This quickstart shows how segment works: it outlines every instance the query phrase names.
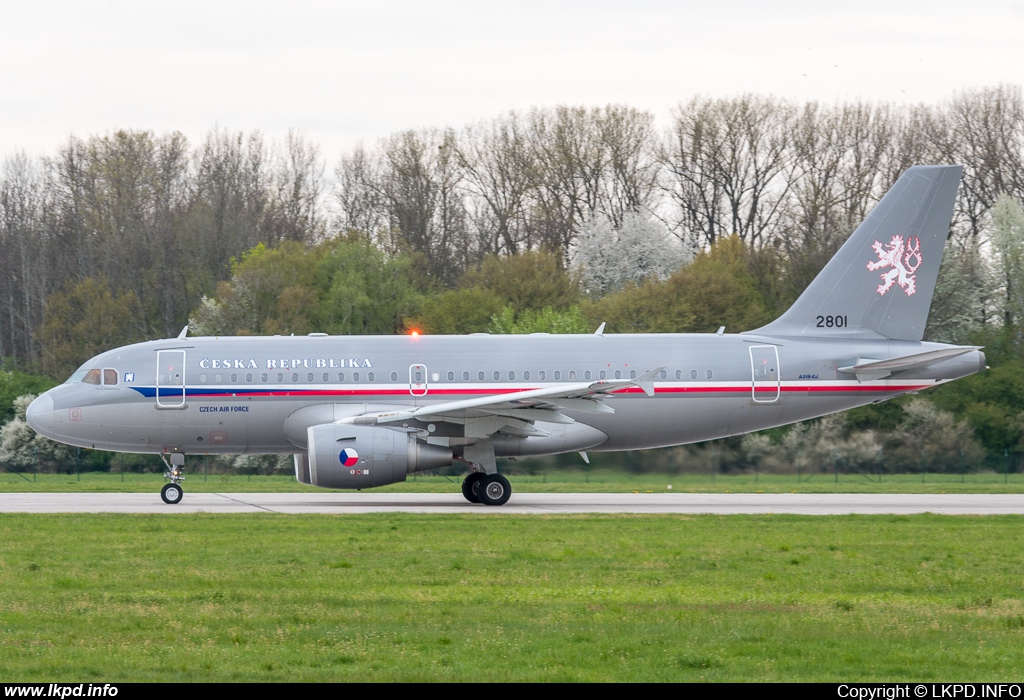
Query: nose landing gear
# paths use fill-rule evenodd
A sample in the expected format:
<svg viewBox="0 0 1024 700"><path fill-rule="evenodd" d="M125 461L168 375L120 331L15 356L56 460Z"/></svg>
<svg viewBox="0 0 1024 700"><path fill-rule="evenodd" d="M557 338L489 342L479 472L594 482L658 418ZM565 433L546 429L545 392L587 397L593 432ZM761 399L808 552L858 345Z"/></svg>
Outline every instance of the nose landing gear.
<svg viewBox="0 0 1024 700"><path fill-rule="evenodd" d="M170 463L164 454L160 455L165 464L166 468L164 478L169 479L172 483L165 484L161 490L161 497L164 502L168 504L177 504L183 499L183 490L180 483L184 478L183 474L184 468L184 461L185 455L182 453L170 453Z"/></svg>

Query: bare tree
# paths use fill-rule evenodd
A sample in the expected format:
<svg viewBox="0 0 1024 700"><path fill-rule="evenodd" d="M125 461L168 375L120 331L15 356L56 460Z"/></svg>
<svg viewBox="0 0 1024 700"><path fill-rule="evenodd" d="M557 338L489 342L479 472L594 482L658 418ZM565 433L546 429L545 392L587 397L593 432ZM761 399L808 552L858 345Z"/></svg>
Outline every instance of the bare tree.
<svg viewBox="0 0 1024 700"><path fill-rule="evenodd" d="M747 95L729 100L698 98L675 109L672 123L659 148L659 159L666 173L664 191L678 210L677 223L681 238L712 246L721 236L736 234L747 244L757 246L763 243L777 219L791 183L788 173L792 166L790 142L795 109L792 104L778 99Z"/></svg>
<svg viewBox="0 0 1024 700"><path fill-rule="evenodd" d="M537 160L528 140L522 118L514 112L509 112L489 122L483 122L467 129L455 144L470 200L470 217L473 222L480 254L514 254L533 247L534 242L527 212L530 194L537 180Z"/></svg>

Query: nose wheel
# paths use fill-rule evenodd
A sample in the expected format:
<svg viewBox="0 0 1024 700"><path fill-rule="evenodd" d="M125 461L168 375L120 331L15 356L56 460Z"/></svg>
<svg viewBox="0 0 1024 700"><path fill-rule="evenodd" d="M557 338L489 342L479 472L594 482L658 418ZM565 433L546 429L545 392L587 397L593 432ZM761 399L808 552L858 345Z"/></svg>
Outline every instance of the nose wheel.
<svg viewBox="0 0 1024 700"><path fill-rule="evenodd" d="M184 454L180 453L171 453L169 463L167 457L163 454L160 455L165 464L166 468L164 478L169 479L171 483L165 484L161 490L161 497L164 502L171 505L179 503L182 499L183 495L183 489L180 482L184 479Z"/></svg>
<svg viewBox="0 0 1024 700"><path fill-rule="evenodd" d="M183 495L183 491L180 485L176 483L168 483L163 486L161 490L161 497L164 502L168 504L178 504L182 499Z"/></svg>

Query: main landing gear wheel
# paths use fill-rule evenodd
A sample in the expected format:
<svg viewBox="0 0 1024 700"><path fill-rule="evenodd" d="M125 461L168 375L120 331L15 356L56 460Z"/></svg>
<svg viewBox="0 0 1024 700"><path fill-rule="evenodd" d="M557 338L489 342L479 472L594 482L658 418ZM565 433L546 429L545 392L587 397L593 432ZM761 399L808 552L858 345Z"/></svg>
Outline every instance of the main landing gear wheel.
<svg viewBox="0 0 1024 700"><path fill-rule="evenodd" d="M480 480L486 475L481 472L471 472L464 480L462 484L462 492L467 501L474 503L480 503L479 488Z"/></svg>
<svg viewBox="0 0 1024 700"><path fill-rule="evenodd" d="M163 501L168 504L177 504L182 500L183 494L182 486L176 483L169 483L164 485L161 491L161 496Z"/></svg>
<svg viewBox="0 0 1024 700"><path fill-rule="evenodd" d="M486 505L497 506L503 505L509 500L512 490L509 481L502 475L495 473L483 477L479 482L477 489L477 495L479 496L480 502Z"/></svg>

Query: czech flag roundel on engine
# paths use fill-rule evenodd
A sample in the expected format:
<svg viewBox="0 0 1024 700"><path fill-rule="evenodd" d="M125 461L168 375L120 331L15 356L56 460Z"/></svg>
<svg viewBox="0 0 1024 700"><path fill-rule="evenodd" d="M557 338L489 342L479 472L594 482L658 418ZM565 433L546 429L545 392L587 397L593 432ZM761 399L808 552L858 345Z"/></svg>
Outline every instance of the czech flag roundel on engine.
<svg viewBox="0 0 1024 700"><path fill-rule="evenodd" d="M357 451L352 448L344 448L339 455L339 459L343 466L347 467L351 467L357 464L359 459Z"/></svg>

